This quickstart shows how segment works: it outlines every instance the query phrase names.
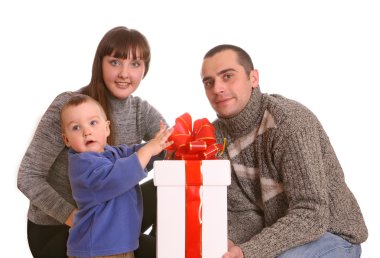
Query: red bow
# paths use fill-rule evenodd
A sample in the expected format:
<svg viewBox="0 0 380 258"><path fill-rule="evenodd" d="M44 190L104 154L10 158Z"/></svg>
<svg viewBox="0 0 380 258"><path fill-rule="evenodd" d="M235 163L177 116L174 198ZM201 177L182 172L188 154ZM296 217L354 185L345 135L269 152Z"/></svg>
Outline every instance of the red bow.
<svg viewBox="0 0 380 258"><path fill-rule="evenodd" d="M172 134L168 140L175 142L166 149L168 150L174 150L174 159L189 160L194 160L215 159L219 151L222 152L224 148L223 149L223 145L216 143L215 133L215 129L211 123L206 118L195 120L193 128L192 127L192 119L188 112L179 117L175 119L176 122L174 126L174 130Z"/></svg>

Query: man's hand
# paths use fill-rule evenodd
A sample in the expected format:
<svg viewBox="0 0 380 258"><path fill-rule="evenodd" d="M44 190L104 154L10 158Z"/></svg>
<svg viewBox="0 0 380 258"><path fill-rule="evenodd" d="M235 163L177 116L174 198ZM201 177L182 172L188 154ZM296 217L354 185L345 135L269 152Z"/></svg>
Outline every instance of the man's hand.
<svg viewBox="0 0 380 258"><path fill-rule="evenodd" d="M231 240L228 240L228 252L223 255L222 258L244 258L244 256L242 251L240 247L236 246Z"/></svg>

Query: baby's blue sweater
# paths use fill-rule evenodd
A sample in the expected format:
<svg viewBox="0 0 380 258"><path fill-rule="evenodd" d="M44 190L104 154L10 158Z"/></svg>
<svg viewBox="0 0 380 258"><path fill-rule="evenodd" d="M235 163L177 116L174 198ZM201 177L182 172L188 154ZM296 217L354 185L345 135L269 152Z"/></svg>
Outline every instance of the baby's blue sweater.
<svg viewBox="0 0 380 258"><path fill-rule="evenodd" d="M137 249L141 227L142 213L142 198L138 184L147 174L146 170L142 168L136 154L141 145L134 145L129 147L125 144L118 147L106 146L105 152L101 153L92 152L76 153L70 149L69 154L69 176L73 196L78 206L78 210L74 218L74 225L70 230L67 248L69 256L78 256L83 257L111 255L133 251Z"/></svg>

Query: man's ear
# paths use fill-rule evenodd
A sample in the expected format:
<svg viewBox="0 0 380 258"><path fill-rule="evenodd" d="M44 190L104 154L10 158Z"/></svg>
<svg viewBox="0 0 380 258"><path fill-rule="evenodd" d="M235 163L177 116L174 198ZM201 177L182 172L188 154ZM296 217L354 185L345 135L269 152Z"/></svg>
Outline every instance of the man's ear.
<svg viewBox="0 0 380 258"><path fill-rule="evenodd" d="M259 85L259 75L258 70L254 69L252 70L251 70L250 74L250 78L252 89L257 88Z"/></svg>
<svg viewBox="0 0 380 258"><path fill-rule="evenodd" d="M69 149L70 146L67 136L63 133L61 135L64 142L67 148L68 147Z"/></svg>

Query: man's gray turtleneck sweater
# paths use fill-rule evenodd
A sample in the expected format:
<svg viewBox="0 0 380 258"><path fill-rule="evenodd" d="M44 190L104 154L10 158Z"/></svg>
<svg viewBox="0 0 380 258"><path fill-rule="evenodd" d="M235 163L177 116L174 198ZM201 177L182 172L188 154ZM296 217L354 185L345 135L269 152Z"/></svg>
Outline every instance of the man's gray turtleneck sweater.
<svg viewBox="0 0 380 258"><path fill-rule="evenodd" d="M340 236L352 243L362 243L367 239L368 233L361 211L355 198L345 183L343 172L329 139L320 123L313 113L301 104L278 95L262 94L257 87L253 92L249 102L243 111L234 117L225 119L219 117L214 123L219 143L225 137L227 141L226 151L223 158L230 159L232 168L232 182L228 189L228 211L229 239L241 247L246 257L273 257L293 247L315 240L327 231Z"/></svg>

